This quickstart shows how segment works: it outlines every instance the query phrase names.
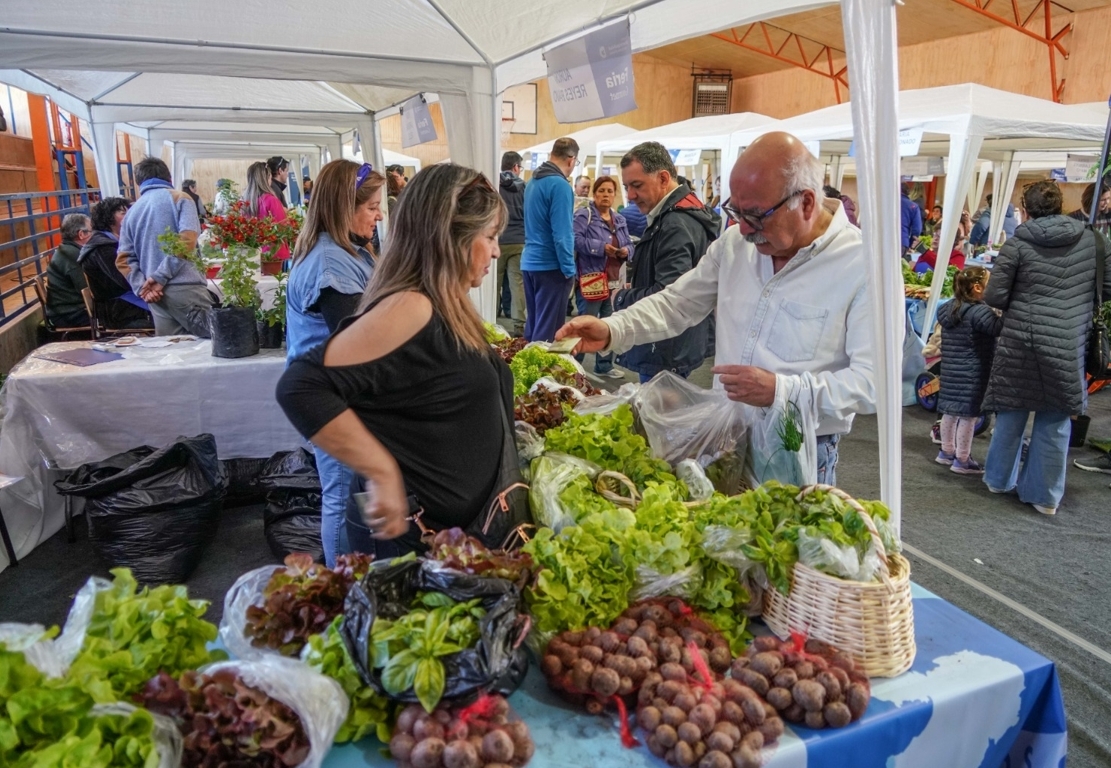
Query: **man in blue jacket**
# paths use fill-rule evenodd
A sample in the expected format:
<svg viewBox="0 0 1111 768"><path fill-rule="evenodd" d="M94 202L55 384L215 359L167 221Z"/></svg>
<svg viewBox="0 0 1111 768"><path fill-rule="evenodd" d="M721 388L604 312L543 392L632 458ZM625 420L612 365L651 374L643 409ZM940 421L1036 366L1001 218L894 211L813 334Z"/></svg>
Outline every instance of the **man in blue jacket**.
<svg viewBox="0 0 1111 768"><path fill-rule="evenodd" d="M556 332L565 322L567 305L577 272L574 251L573 221L574 193L568 179L575 166L579 148L572 138L560 138L555 141L548 161L541 165L525 188L524 199L525 246L521 257L526 303L525 338L529 341L553 341Z"/></svg>
<svg viewBox="0 0 1111 768"><path fill-rule="evenodd" d="M922 233L923 229L922 213L920 207L909 198L910 186L909 182L903 182L901 186L901 231L903 252L906 253Z"/></svg>
<svg viewBox="0 0 1111 768"><path fill-rule="evenodd" d="M981 213L971 231L969 239L970 244L975 247L989 245L990 225L990 219L993 200L993 194L988 194L986 200L986 206ZM1008 239L1013 238L1017 225L1014 204L1008 203L1004 216L1004 220L1002 229Z"/></svg>

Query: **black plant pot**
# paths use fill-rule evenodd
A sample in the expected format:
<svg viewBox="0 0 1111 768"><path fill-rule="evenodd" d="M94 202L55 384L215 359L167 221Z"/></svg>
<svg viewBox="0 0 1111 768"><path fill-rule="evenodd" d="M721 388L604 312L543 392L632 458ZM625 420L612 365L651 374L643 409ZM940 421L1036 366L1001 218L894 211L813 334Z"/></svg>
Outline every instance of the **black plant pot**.
<svg viewBox="0 0 1111 768"><path fill-rule="evenodd" d="M230 308L212 308L209 312L213 356L227 358L239 358L257 354L259 350L259 339L254 308L232 307Z"/></svg>
<svg viewBox="0 0 1111 768"><path fill-rule="evenodd" d="M266 321L257 321L257 328L260 348L265 349L281 349L285 338L285 329L284 322L270 326Z"/></svg>

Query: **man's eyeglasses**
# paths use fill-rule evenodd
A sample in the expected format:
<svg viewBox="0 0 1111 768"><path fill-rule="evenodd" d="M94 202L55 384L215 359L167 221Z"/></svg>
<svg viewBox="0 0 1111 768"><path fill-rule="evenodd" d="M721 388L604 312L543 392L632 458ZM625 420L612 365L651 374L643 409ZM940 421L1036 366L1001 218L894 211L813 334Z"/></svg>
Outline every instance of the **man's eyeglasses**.
<svg viewBox="0 0 1111 768"><path fill-rule="evenodd" d="M373 166L368 163L364 163L359 168L356 176L355 189L357 190L366 182L373 170Z"/></svg>
<svg viewBox="0 0 1111 768"><path fill-rule="evenodd" d="M753 213L741 212L727 201L721 206L722 210L732 219L739 222L743 221L755 231L762 231L764 228L764 221L790 200L803 193L803 190L799 190L792 193L775 205L762 213Z"/></svg>

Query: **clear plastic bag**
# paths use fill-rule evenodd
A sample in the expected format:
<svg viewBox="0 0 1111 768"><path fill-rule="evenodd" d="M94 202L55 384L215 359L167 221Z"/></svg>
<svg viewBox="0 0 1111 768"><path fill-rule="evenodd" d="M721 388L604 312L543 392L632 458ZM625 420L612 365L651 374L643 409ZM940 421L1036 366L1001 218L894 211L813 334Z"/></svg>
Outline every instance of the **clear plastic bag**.
<svg viewBox="0 0 1111 768"><path fill-rule="evenodd" d="M556 392L560 390L566 390L574 397L576 401L580 403L587 398L582 392L574 387L560 383L549 377L545 376L537 380L530 389L530 393L534 393L539 389L546 389L552 392Z"/></svg>
<svg viewBox="0 0 1111 768"><path fill-rule="evenodd" d="M61 635L54 640L54 646L65 669L69 668L84 644L85 636L92 619L97 592L112 589L112 582L99 577L90 577L77 593L71 606Z"/></svg>
<svg viewBox="0 0 1111 768"><path fill-rule="evenodd" d="M514 424L515 442L522 473L528 470L533 460L540 457L544 451L544 438L538 434L535 428L526 422L516 420Z"/></svg>
<svg viewBox="0 0 1111 768"><path fill-rule="evenodd" d="M247 608L253 605L261 605L263 601L263 591L276 571L285 567L282 565L267 565L248 572L240 576L225 595L224 606L219 629L219 637L229 654L238 659L247 660L270 656L281 656L275 649L255 647L245 635Z"/></svg>
<svg viewBox="0 0 1111 768"><path fill-rule="evenodd" d="M585 477L592 482L602 469L590 462L566 454L548 453L533 461L529 494L530 503L535 521L539 525L551 528L557 533L566 527L576 524L576 516L564 508L559 496L576 478Z"/></svg>
<svg viewBox="0 0 1111 768"><path fill-rule="evenodd" d="M746 475L751 486L756 487L769 480L776 480L784 484L802 486L813 484L817 479L817 455L816 432L818 419L812 396L807 388L797 387L795 392L785 392L786 387L777 387L775 403L767 408L744 405L748 430L748 455L746 465Z"/></svg>
<svg viewBox="0 0 1111 768"><path fill-rule="evenodd" d="M694 459L704 468L726 456L737 456L742 463L746 445L747 424L744 405L730 400L723 390L705 390L669 372L663 372L641 387L634 401L639 419L654 454L674 466L685 459ZM739 488L718 489L728 493L738 492Z"/></svg>
<svg viewBox="0 0 1111 768"><path fill-rule="evenodd" d="M177 768L181 765L183 749L183 740L179 729L172 719L158 714L151 713L154 723L152 738L159 755L158 768ZM139 708L124 702L93 705L91 714L95 716L117 716L128 717Z"/></svg>
<svg viewBox="0 0 1111 768"><path fill-rule="evenodd" d="M712 497L715 489L702 466L695 459L685 459L676 466L676 476L687 485L689 496L692 501L705 501Z"/></svg>
<svg viewBox="0 0 1111 768"><path fill-rule="evenodd" d="M574 409L578 415L597 414L604 415L610 413L623 404L632 404L636 398L640 388L639 384L626 383L613 392L604 392L600 394L587 397Z"/></svg>
<svg viewBox="0 0 1111 768"><path fill-rule="evenodd" d="M658 597L677 597L686 600L692 599L702 585L702 566L696 563L672 573L665 575L645 566L638 566L635 571L635 585L629 596L630 603Z"/></svg>
<svg viewBox="0 0 1111 768"><path fill-rule="evenodd" d="M701 547L708 557L725 565L735 568L742 576L757 566L755 562L747 558L743 553L742 547L751 542L752 536L750 530L746 528L736 528L720 525L707 525L702 532Z"/></svg>
<svg viewBox="0 0 1111 768"><path fill-rule="evenodd" d="M799 530L797 543L799 562L827 574L854 581L871 582L875 580L880 567L880 561L874 545L870 544L862 557L857 548L850 545L840 545L827 538L811 534L803 527Z"/></svg>
<svg viewBox="0 0 1111 768"><path fill-rule="evenodd" d="M300 718L311 745L309 757L295 768L319 768L330 749L336 734L347 716L349 699L337 682L313 670L302 661L272 655L250 660L239 660L220 662L204 667L200 671L210 675L221 669L232 669L245 684L290 707Z"/></svg>
<svg viewBox="0 0 1111 768"><path fill-rule="evenodd" d="M0 623L0 644L8 650L22 652L27 661L40 672L50 678L58 678L64 675L68 665L62 658L54 640L48 636L47 628L38 624Z"/></svg>

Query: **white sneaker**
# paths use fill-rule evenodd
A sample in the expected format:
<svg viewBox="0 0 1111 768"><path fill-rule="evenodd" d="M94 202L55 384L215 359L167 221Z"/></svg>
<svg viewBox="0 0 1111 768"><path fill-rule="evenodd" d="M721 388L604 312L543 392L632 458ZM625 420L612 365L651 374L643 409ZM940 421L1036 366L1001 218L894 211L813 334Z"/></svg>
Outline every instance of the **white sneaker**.
<svg viewBox="0 0 1111 768"><path fill-rule="evenodd" d="M1056 508L1043 506L1035 504L1031 505L1040 513L1044 515L1051 516L1055 515L1057 510Z"/></svg>
<svg viewBox="0 0 1111 768"><path fill-rule="evenodd" d="M614 379L625 379L625 374L615 368L603 373L594 372L594 375L600 377Z"/></svg>

